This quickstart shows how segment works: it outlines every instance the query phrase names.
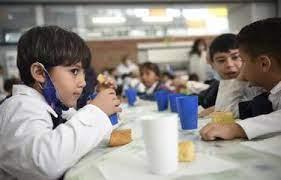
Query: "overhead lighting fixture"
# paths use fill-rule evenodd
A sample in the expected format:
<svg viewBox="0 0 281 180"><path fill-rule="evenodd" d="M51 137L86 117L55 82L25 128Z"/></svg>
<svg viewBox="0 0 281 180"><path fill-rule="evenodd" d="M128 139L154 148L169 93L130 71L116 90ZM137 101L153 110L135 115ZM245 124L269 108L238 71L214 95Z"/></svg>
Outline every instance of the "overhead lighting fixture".
<svg viewBox="0 0 281 180"><path fill-rule="evenodd" d="M149 16L149 9L134 9L134 12L135 16L140 18L143 17Z"/></svg>
<svg viewBox="0 0 281 180"><path fill-rule="evenodd" d="M208 9L185 9L182 11L182 15L187 19L204 19L208 17L209 16Z"/></svg>
<svg viewBox="0 0 281 180"><path fill-rule="evenodd" d="M92 20L93 24L121 24L126 22L126 18L122 17L93 17Z"/></svg>
<svg viewBox="0 0 281 180"><path fill-rule="evenodd" d="M180 17L181 16L181 12L180 9L175 9L170 8L166 9L166 12L167 16L176 17Z"/></svg>
<svg viewBox="0 0 281 180"><path fill-rule="evenodd" d="M143 17L142 20L143 22L152 23L166 23L171 22L173 21L173 17L165 16L149 16L147 17Z"/></svg>

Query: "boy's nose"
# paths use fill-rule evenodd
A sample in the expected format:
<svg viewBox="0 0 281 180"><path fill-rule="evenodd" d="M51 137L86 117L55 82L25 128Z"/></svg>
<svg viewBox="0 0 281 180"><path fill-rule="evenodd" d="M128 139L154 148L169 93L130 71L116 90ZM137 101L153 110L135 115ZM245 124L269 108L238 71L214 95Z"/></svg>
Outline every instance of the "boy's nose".
<svg viewBox="0 0 281 180"><path fill-rule="evenodd" d="M79 87L84 88L86 85L85 76L83 75L81 76L80 76L78 81L79 85L78 83Z"/></svg>
<svg viewBox="0 0 281 180"><path fill-rule="evenodd" d="M234 66L233 60L231 58L227 58L226 65L228 67Z"/></svg>

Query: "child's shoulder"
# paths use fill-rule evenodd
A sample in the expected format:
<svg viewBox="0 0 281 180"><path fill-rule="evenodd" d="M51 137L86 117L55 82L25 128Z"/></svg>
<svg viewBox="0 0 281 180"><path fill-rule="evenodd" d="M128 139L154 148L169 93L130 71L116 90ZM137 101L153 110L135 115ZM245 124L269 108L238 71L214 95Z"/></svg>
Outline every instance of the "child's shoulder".
<svg viewBox="0 0 281 180"><path fill-rule="evenodd" d="M44 113L42 112L47 111L48 107L47 103L42 100L35 98L34 97L20 94L16 95L14 95L5 100L1 106L2 112L3 110L5 114L8 113L19 113L28 112L26 113L35 112L39 112Z"/></svg>

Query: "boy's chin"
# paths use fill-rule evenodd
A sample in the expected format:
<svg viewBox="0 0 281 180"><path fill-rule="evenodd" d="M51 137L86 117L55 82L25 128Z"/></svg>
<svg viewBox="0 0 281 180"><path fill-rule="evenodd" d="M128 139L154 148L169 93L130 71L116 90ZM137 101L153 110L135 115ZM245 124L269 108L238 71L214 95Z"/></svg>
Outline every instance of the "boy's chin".
<svg viewBox="0 0 281 180"><path fill-rule="evenodd" d="M76 107L77 103L78 102L65 102L67 103L62 103L69 108L73 108Z"/></svg>
<svg viewBox="0 0 281 180"><path fill-rule="evenodd" d="M225 79L234 79L238 77L238 73L228 73L230 74L225 74L224 78L225 76Z"/></svg>

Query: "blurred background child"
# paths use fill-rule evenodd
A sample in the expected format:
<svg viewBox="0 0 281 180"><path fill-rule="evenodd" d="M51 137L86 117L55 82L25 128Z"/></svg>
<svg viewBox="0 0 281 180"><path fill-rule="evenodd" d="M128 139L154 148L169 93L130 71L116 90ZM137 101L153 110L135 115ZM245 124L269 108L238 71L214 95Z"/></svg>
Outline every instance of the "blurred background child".
<svg viewBox="0 0 281 180"><path fill-rule="evenodd" d="M146 88L144 93L140 96L140 98L148 100L154 100L154 93L159 90L170 90L163 84L165 83L161 82L161 73L159 68L156 63L146 62L140 65L140 69L141 79Z"/></svg>

